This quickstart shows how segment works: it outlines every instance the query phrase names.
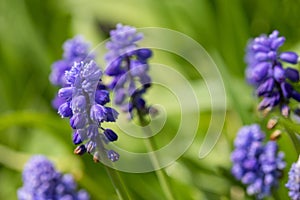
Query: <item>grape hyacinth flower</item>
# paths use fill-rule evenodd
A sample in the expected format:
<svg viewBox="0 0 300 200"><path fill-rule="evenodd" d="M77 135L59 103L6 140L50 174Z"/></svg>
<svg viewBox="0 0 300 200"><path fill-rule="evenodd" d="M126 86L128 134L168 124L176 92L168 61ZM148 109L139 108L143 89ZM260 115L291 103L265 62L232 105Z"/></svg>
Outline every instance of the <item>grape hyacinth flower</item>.
<svg viewBox="0 0 300 200"><path fill-rule="evenodd" d="M287 183L286 186L289 190L289 197L293 200L299 200L300 198L300 157L297 162L292 164L292 165L288 174L290 176L288 176L289 178Z"/></svg>
<svg viewBox="0 0 300 200"><path fill-rule="evenodd" d="M106 129L102 127L102 122L114 122L119 114L113 108L105 106L110 100L108 91L106 89L101 80L102 72L95 62L92 60L88 62L75 62L71 69L64 74L67 82L67 86L62 88L58 92L58 96L64 100L64 103L59 107L58 112L61 116L70 118L70 125L73 129L73 142L75 145L79 145L74 151L75 154L81 155L87 152L94 156L94 161L98 162L101 158L102 154L105 152L107 157L112 161L117 161L120 155L112 150L108 150L104 147L104 143L116 141L118 138L117 134L112 129Z"/></svg>
<svg viewBox="0 0 300 200"><path fill-rule="evenodd" d="M247 193L250 195L255 195L259 200L265 197L271 195L271 190L278 186L278 179L281 177L282 171L285 167L284 156L283 152L278 152L278 147L276 142L270 141L265 144L263 143L265 135L261 130L259 125L255 124L254 125L246 126L240 129L234 142L235 150L232 152L231 157L232 163L233 161L232 173L236 179L240 181L247 186Z"/></svg>
<svg viewBox="0 0 300 200"><path fill-rule="evenodd" d="M297 64L299 61L299 56L294 52L280 52L279 49L285 42L285 37L279 37L279 33L276 29L268 36L262 35L250 41L247 47L246 58L247 67L246 72L247 81L256 88L256 95L263 98L258 107L259 110L270 110L279 104L282 115L288 117L290 109L288 105L289 103L289 99L292 98L299 102L300 102L300 94L293 88L292 83L296 83L299 82L299 71L291 67L284 67L283 64Z"/></svg>
<svg viewBox="0 0 300 200"><path fill-rule="evenodd" d="M36 155L31 158L26 164L23 171L23 186L18 190L17 195L19 200L43 200L47 199L56 200L63 200L61 199L70 200L90 200L88 193L84 190L77 191L77 185L72 175L70 174L63 174L57 171L52 163L45 157L40 155Z"/></svg>
<svg viewBox="0 0 300 200"><path fill-rule="evenodd" d="M147 73L149 69L148 60L152 55L152 50L145 48L138 48L137 44L143 37L142 33L138 33L134 27L128 26L124 26L121 24L117 24L116 29L110 32L110 40L106 44L106 48L110 51L105 55L105 59L107 62L107 67L105 73L109 76L114 77L109 87L114 91L114 103L122 108L122 110L129 113L131 117L134 109L136 110L139 115L143 115L148 114L149 109L146 105L146 103L142 96L151 85L151 78Z"/></svg>
<svg viewBox="0 0 300 200"><path fill-rule="evenodd" d="M66 41L63 45L63 51L64 49L63 57L62 59L57 61L52 64L52 71L49 77L50 80L52 84L57 86L64 87L68 85L67 81L65 79L65 71L69 71L74 63L75 62L79 62L84 61L88 62L95 57L91 54L89 54L90 44L85 41L82 36L77 36L73 38ZM56 96L52 103L54 108L56 109L62 104L63 100L57 96Z"/></svg>

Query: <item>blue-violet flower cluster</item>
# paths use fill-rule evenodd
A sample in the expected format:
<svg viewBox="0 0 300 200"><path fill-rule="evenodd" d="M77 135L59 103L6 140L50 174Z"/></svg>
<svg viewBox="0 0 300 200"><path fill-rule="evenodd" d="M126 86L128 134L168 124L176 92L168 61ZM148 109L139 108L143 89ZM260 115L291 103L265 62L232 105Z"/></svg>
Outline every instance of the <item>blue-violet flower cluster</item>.
<svg viewBox="0 0 300 200"><path fill-rule="evenodd" d="M288 178L289 178L287 183L286 186L289 190L289 197L293 200L299 200L300 198L300 157L297 162L292 164L291 168L288 174L289 175Z"/></svg>
<svg viewBox="0 0 300 200"><path fill-rule="evenodd" d="M280 52L279 49L285 42L285 37L279 37L279 32L276 30L269 35L262 35L250 41L247 47L246 58L247 66L246 73L247 81L256 88L256 93L258 96L263 98L258 107L259 111L266 109L270 110L279 104L281 112L284 116L288 116L290 110L288 106L290 97L300 102L300 94L294 90L292 83L299 82L299 72L295 69L291 67L284 68L282 63L293 64L297 64L299 60L299 56L294 52Z"/></svg>
<svg viewBox="0 0 300 200"><path fill-rule="evenodd" d="M54 166L46 157L39 155L32 157L26 164L23 171L23 186L18 190L17 194L19 200L43 200L47 199L56 200L90 200L88 193L84 190L77 191L77 185L72 175L70 174L62 174L56 170Z"/></svg>
<svg viewBox="0 0 300 200"><path fill-rule="evenodd" d="M278 152L278 147L276 142L270 141L265 144L263 143L265 135L261 130L259 125L255 124L249 126L245 126L240 129L234 142L235 149L231 155L231 159L233 163L232 172L236 179L240 181L247 186L247 193L250 195L255 195L259 199L263 198L270 195L272 189L278 186L278 179L282 176L282 171L285 167L284 156L283 152Z"/></svg>
<svg viewBox="0 0 300 200"><path fill-rule="evenodd" d="M109 93L101 81L102 72L95 62L92 60L88 62L75 62L70 70L65 72L65 77L67 85L58 91L58 96L64 100L64 103L59 107L58 112L61 116L70 118L70 124L74 131L73 134L73 143L79 145L73 152L80 155L87 152L93 155L95 161L99 161L103 152L106 152L108 158L112 161L118 160L119 156L117 153L112 150L108 150L103 147L104 143L115 141L118 139L117 133L110 129L105 129L100 125L104 122L114 122L119 114L112 108L104 105L110 101Z"/></svg>
<svg viewBox="0 0 300 200"><path fill-rule="evenodd" d="M141 115L148 114L149 109L146 105L146 103L142 96L151 85L151 78L147 73L149 69L148 60L152 55L152 50L145 48L138 48L137 43L139 41L143 38L142 34L137 32L135 28L130 26L124 26L121 24L117 24L116 29L110 32L110 40L106 44L106 48L109 50L105 57L107 63L106 74L113 77L113 79L110 85L110 89L114 90L114 104L121 106L124 112L129 112L131 116L134 109Z"/></svg>
<svg viewBox="0 0 300 200"><path fill-rule="evenodd" d="M79 62L84 61L88 62L95 57L91 54L89 54L90 44L85 41L82 36L77 36L73 38L66 41L63 45L63 50L64 50L62 59L57 61L52 64L52 70L49 78L52 84L57 86L64 87L68 85L68 84L65 78L65 71L66 71L70 70L74 63L75 62ZM56 96L52 103L54 108L56 109L61 105L62 101L62 99L57 96Z"/></svg>

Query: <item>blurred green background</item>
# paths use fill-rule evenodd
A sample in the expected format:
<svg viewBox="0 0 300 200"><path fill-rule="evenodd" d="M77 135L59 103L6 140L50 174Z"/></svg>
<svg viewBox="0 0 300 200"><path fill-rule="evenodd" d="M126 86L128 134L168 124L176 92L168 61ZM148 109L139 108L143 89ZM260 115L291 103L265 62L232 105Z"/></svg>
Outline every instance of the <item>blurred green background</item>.
<svg viewBox="0 0 300 200"><path fill-rule="evenodd" d="M217 64L224 80L227 94L227 109L226 122L220 139L210 155L204 159L198 159L199 146L210 121L209 103L204 103L197 135L192 145L182 157L166 169L170 179L170 183L177 199L252 199L244 193L242 186L230 176L230 154L234 137L240 126L255 122L259 119L255 110L257 100L252 100L252 90L244 80L244 49L248 39L263 33L269 33L276 28L288 39L282 49L298 50L300 30L300 2L296 0L246 0L242 1L234 0L121 0L0 0L0 152L0 199L16 199L16 189L22 186L21 171L24 163L32 154L44 154L54 161L60 171L73 173L82 188L88 190L93 199L118 199L114 189L102 165L93 163L90 155L79 157L72 154L74 147L71 142L71 131L68 121L61 119L51 107L51 101L57 89L49 83L50 66L56 60L61 59L63 42L79 33L95 45L106 39L110 30L119 22L137 27L161 27L179 31L189 36L201 44L210 54ZM154 173L133 174L129 173L121 173L134 199L165 199ZM183 60L173 55L167 54L162 56L162 63L177 63L175 68L188 78L196 91L205 89L200 76ZM180 115L169 106L167 122L162 133L157 136L157 142L161 144L167 143L172 137ZM283 135L279 143L281 148L287 155L288 168L297 157L287 136ZM287 192L283 185L286 180L286 172L280 188L276 193L275 199L287 199ZM148 99L164 99L163 94L151 92ZM130 141L119 132L121 146ZM198 101L207 102L210 96L201 96ZM143 149L142 145L130 144L136 150Z"/></svg>

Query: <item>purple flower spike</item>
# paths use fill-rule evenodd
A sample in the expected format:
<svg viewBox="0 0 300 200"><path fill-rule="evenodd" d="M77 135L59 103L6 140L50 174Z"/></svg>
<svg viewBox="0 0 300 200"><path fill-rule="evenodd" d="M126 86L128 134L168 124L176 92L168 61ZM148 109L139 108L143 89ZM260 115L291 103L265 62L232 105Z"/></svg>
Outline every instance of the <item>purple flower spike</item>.
<svg viewBox="0 0 300 200"><path fill-rule="evenodd" d="M262 199L266 197L271 195L271 189L278 187L278 180L281 176L283 169L285 168L284 155L282 152L278 152L278 147L276 142L270 141L265 144L264 143L265 134L260 129L259 125L253 124L255 125L245 126L240 129L234 142L235 148L231 155L231 159L233 163L232 169L232 173L235 177L238 180L245 184L247 188L247 193L250 195L255 195L257 199Z"/></svg>
<svg viewBox="0 0 300 200"><path fill-rule="evenodd" d="M105 57L107 64L105 73L108 75L114 77L110 85L115 94L114 102L122 108L130 103L133 109L126 109L126 113L128 111L131 117L134 109L141 115L148 114L148 110L149 110L147 106L141 106L137 104L138 99L142 99L142 94L144 94L151 84L151 79L148 74L149 69L148 60L152 55L152 50L145 48L138 49L137 42L143 38L142 34L137 32L135 28L130 26L123 26L122 24L118 24L115 30L110 31L110 41L106 45L107 49L109 50ZM140 95L133 95L138 93Z"/></svg>
<svg viewBox="0 0 300 200"><path fill-rule="evenodd" d="M75 148L74 153L78 155L82 155L87 152L93 154L93 158L98 157L103 154L107 156L107 149L103 146L107 143L106 137L111 141L117 140L117 135L111 130L109 135L102 126L102 122L115 122L118 115L118 112L113 109L104 105L110 101L109 93L101 81L102 72L95 62L96 61L91 60L88 62L75 62L69 70L65 72L66 85L59 90L58 95L63 101L58 110L58 113L63 117L70 117L70 126L74 129L72 140L75 145L80 145ZM78 55L82 51L79 49L73 51L70 50L67 55ZM114 161L118 159L110 159Z"/></svg>
<svg viewBox="0 0 300 200"><path fill-rule="evenodd" d="M261 111L265 109L270 110L277 106L284 107L288 106L289 101L291 97L300 102L298 95L294 88L287 80L288 79L293 82L299 82L299 74L298 70L291 68L284 68L283 62L291 64L297 64L299 59L297 54L294 52L279 52L279 48L285 43L285 37L279 37L279 32L275 30L269 36L265 35L262 35L250 41L248 45L245 59L247 64L246 75L248 83L255 87L258 96L262 97L262 100L258 107ZM286 114L290 112L282 112ZM289 110L288 108L283 110Z"/></svg>
<svg viewBox="0 0 300 200"><path fill-rule="evenodd" d="M90 198L88 194L85 190L81 190L77 191L77 185L72 175L70 174L63 174L57 171L54 166L46 157L39 155L32 157L26 164L23 171L23 186L18 189L17 195L19 200L23 200L34 199L38 200L47 199L57 200L64 199L85 200L89 200Z"/></svg>

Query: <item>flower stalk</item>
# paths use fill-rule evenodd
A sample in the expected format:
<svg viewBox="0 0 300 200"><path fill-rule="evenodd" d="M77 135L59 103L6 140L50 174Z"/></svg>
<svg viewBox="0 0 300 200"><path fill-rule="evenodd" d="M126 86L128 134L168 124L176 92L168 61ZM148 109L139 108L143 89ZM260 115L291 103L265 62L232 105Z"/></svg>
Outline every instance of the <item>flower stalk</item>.
<svg viewBox="0 0 300 200"><path fill-rule="evenodd" d="M144 139L146 148L149 153L150 159L155 170L156 169L157 169L155 172L161 187L165 196L168 200L173 200L175 199L170 185L168 179L167 175L164 169L161 169L159 162L159 160L155 152L156 146L156 144L154 140L150 137L152 132L150 127L146 125L148 124L148 123L144 116L141 112L138 112L138 117L140 124L143 128L144 132L144 135L147 136L145 140Z"/></svg>

